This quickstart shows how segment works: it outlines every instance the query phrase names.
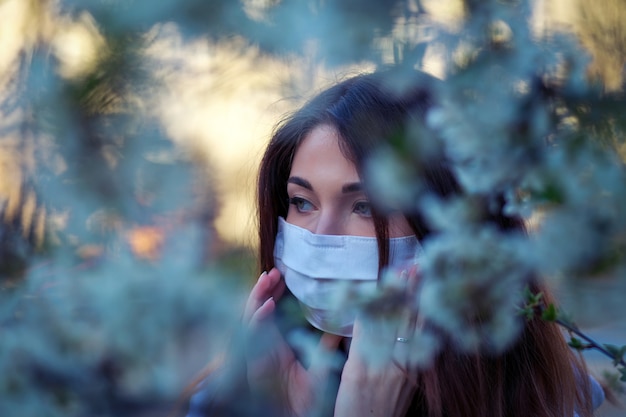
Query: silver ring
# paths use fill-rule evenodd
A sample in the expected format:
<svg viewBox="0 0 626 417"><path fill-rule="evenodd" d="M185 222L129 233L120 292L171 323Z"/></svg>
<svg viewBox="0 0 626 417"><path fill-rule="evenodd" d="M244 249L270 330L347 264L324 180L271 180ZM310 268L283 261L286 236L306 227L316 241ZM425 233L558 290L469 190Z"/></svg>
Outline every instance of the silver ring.
<svg viewBox="0 0 626 417"><path fill-rule="evenodd" d="M397 342L404 343L408 343L410 339L402 337L397 337L396 340Z"/></svg>

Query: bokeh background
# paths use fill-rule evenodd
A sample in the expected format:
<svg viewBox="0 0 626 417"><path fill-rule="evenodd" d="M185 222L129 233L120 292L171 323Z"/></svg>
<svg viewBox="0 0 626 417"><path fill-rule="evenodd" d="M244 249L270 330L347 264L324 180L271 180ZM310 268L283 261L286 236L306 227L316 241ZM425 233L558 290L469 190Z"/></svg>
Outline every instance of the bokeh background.
<svg viewBox="0 0 626 417"><path fill-rule="evenodd" d="M0 8L0 360L0 416L170 415L191 379L224 349L247 291L256 278L255 251L254 185L258 162L276 121L320 89L352 74L389 64L407 65L443 79L478 54L481 29L491 24L491 44L506 44L522 24L538 47L567 44L581 59L562 66L620 104L626 58L626 3L621 0L554 0L479 2L469 0L343 1L249 0L133 0L0 0ZM593 336L606 343L626 344L625 281L622 268L584 280L560 281L557 289L565 307L576 310L576 321ZM599 376L612 365L604 356L589 353L590 365ZM618 127L610 147L617 158L626 158L626 147ZM537 55L524 55L523 48L512 53L528 66ZM607 404L598 415L612 416L624 411ZM512 14L504 14L498 7L513 8Z"/></svg>

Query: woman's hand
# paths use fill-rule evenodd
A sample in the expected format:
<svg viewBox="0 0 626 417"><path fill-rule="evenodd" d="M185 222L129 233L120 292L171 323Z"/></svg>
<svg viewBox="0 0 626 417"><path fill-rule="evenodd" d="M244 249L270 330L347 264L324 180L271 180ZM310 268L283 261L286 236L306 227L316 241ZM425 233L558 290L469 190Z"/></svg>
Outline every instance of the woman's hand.
<svg viewBox="0 0 626 417"><path fill-rule="evenodd" d="M416 309L411 302L416 294L420 278L416 267L397 277L401 281L393 284L395 293L400 295L403 302L398 302L397 297L391 297L391 301L396 300L389 308L377 308L360 316L354 325L352 342L350 347L348 359L344 367L335 407L334 417L364 416L391 417L405 416L416 390L416 368L411 361L410 350L413 344L411 339L415 333L416 326L419 326Z"/></svg>
<svg viewBox="0 0 626 417"><path fill-rule="evenodd" d="M354 329L353 338L348 359L342 372L341 381L335 407L335 417L363 416L390 417L399 417L405 415L415 392L415 381L411 380L412 376L408 369L404 369L396 357L406 356L404 352L398 353L394 351L407 349L402 342L396 341L395 333L385 330L373 331L380 326L376 325L369 330L365 330L362 322L356 322Z"/></svg>
<svg viewBox="0 0 626 417"><path fill-rule="evenodd" d="M274 268L267 273L262 274L253 288L247 301L244 313L244 323L247 327L246 352L248 382L253 394L281 410L285 415L298 416L308 415L316 403L316 397L326 379L329 370L322 359L325 355L317 355L320 360L314 360L309 368L305 369L297 359L291 348L286 342L275 324L273 315L276 305L286 287L278 269ZM335 350L341 338L338 336L324 335L320 343L320 349Z"/></svg>

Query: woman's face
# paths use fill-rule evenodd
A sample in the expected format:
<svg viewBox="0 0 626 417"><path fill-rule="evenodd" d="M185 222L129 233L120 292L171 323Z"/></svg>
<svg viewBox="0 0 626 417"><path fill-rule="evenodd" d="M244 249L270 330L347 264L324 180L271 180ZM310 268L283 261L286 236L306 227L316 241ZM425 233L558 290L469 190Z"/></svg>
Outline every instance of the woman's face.
<svg viewBox="0 0 626 417"><path fill-rule="evenodd" d="M321 125L314 128L304 139L295 152L287 187L289 199L289 207L286 221L317 234L334 235L348 235L374 237L375 231L369 202L354 164L343 155L340 149L338 133L335 128L329 125ZM389 237L409 236L413 234L412 230L402 214L395 214L389 217Z"/></svg>

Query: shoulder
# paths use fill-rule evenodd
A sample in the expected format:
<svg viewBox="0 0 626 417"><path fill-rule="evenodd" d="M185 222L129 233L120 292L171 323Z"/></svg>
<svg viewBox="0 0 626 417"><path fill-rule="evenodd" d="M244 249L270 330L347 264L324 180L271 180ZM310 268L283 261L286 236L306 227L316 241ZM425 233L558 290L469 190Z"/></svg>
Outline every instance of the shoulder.
<svg viewBox="0 0 626 417"><path fill-rule="evenodd" d="M592 405L594 410L598 408L605 400L605 394L603 389L600 384L593 376L589 375L589 379L591 392Z"/></svg>
<svg viewBox="0 0 626 417"><path fill-rule="evenodd" d="M605 399L605 395L604 390L599 382L592 376L588 375L589 386L591 398L592 406L592 410L596 410L603 403ZM574 417L579 417L578 410L574 412Z"/></svg>
<svg viewBox="0 0 626 417"><path fill-rule="evenodd" d="M215 398L216 394L216 385L215 378L206 378L198 384L196 392L191 397L189 401L186 417L202 417L206 415L211 405L211 400Z"/></svg>

